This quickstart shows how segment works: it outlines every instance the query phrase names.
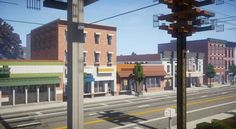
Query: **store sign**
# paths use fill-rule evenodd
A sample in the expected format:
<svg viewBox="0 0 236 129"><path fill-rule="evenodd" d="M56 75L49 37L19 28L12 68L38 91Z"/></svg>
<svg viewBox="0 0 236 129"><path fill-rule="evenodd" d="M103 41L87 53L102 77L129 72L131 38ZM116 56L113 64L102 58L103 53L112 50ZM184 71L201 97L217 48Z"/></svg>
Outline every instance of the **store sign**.
<svg viewBox="0 0 236 129"><path fill-rule="evenodd" d="M115 70L113 68L98 68L98 73L111 73Z"/></svg>

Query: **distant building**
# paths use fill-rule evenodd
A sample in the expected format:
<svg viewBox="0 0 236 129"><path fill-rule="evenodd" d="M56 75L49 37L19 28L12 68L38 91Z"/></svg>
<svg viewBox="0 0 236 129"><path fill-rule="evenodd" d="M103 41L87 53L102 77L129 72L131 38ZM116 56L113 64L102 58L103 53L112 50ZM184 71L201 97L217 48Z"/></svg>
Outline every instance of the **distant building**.
<svg viewBox="0 0 236 129"><path fill-rule="evenodd" d="M91 24L85 24L84 35L84 41L85 39L83 55L84 53L84 72L90 75L94 78L94 81L86 82L84 88L84 93L85 97L91 97L105 95L109 95L109 94L113 95L117 94L116 91L116 31L116 27L107 26ZM37 28L31 31L31 59L40 59L59 60L64 62L67 67L67 42L66 38L67 30L67 22L62 20L56 20ZM65 70L65 74L67 77L67 70ZM65 86L67 83L66 78L65 80Z"/></svg>
<svg viewBox="0 0 236 129"><path fill-rule="evenodd" d="M118 75L118 84L120 80L120 77L119 72L123 69L119 67L123 66L128 67L129 65L124 65L127 64L132 64L139 63L143 64L145 70L145 67L150 67L151 70L148 72L151 72L153 76L160 76L160 71L164 70L166 74L165 75L161 74L164 78L163 83L164 90L171 90L176 88L176 74L177 66L176 68L177 63L176 56L176 52L170 51L164 51L161 53L157 54L153 54L133 55L129 55L117 56L117 61L118 65L117 69ZM187 55L187 83L188 83L187 87L200 86L203 84L203 64L204 54L202 53L198 53L189 52ZM159 66L157 67L151 67L149 66ZM128 78L128 75L126 75L126 78ZM147 75L150 73L146 73ZM134 66L130 65L131 66L133 67ZM121 74L122 76L122 71Z"/></svg>
<svg viewBox="0 0 236 129"><path fill-rule="evenodd" d="M51 61L33 60L0 60L0 106L9 106L23 104L27 104L45 102L53 102L55 101L59 102L63 101L63 78L64 64L63 62L50 60Z"/></svg>
<svg viewBox="0 0 236 129"><path fill-rule="evenodd" d="M192 41L188 41L187 44L187 49L191 52L195 52L200 53L198 52L204 53L205 58L204 59L203 65L204 69L204 73L205 73L205 69L208 64L212 64L215 68L216 72L216 76L212 80L215 85L223 84L228 83L229 76L228 74L228 70L229 66L234 64L235 58L234 54L235 50L236 44L235 42L231 42L224 40L208 38L209 39L198 40ZM158 44L158 52L161 53L164 51L176 51L176 41L172 41L171 43ZM208 79L207 77L204 77L204 84L207 84L209 80Z"/></svg>

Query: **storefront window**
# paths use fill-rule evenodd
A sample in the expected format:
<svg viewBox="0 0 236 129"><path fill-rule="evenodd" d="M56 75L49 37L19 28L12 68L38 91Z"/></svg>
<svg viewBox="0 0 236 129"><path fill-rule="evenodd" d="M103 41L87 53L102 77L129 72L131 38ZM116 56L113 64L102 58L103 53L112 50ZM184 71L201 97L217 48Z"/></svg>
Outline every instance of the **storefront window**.
<svg viewBox="0 0 236 129"><path fill-rule="evenodd" d="M146 86L150 88L151 87L160 87L160 78L158 77L150 77L146 78Z"/></svg>
<svg viewBox="0 0 236 129"><path fill-rule="evenodd" d="M12 88L10 87L0 87L0 89L2 93L2 99L5 101L2 102L2 106L11 105L13 104L12 101L13 103L12 98Z"/></svg>
<svg viewBox="0 0 236 129"><path fill-rule="evenodd" d="M39 100L40 102L47 101L48 101L48 89L47 85L43 85L45 86L40 86L39 89Z"/></svg>
<svg viewBox="0 0 236 129"><path fill-rule="evenodd" d="M25 104L25 87L23 86L18 86L20 87L15 87L15 104Z"/></svg>
<svg viewBox="0 0 236 129"><path fill-rule="evenodd" d="M84 93L91 93L91 82L86 82L84 86Z"/></svg>
<svg viewBox="0 0 236 129"><path fill-rule="evenodd" d="M31 86L29 87L28 88L28 103L36 103L37 101L37 90L36 86Z"/></svg>

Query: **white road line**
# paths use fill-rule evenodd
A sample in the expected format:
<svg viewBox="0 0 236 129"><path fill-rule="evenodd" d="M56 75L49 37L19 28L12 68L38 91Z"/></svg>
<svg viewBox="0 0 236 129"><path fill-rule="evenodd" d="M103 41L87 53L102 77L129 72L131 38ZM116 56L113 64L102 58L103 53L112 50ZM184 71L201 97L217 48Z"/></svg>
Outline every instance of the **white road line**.
<svg viewBox="0 0 236 129"><path fill-rule="evenodd" d="M230 92L228 92L223 92L220 94L226 94Z"/></svg>
<svg viewBox="0 0 236 129"><path fill-rule="evenodd" d="M149 107L151 105L146 104L148 105L141 105L137 107L139 108Z"/></svg>
<svg viewBox="0 0 236 129"><path fill-rule="evenodd" d="M102 103L99 105L108 106L107 104L103 103Z"/></svg>
<svg viewBox="0 0 236 129"><path fill-rule="evenodd" d="M144 128L138 127L134 127L134 129L142 129Z"/></svg>
<svg viewBox="0 0 236 129"><path fill-rule="evenodd" d="M201 98L208 97L208 95L204 95L200 97L203 97Z"/></svg>
<svg viewBox="0 0 236 129"><path fill-rule="evenodd" d="M96 113L92 113L87 115L92 116L97 115L97 113Z"/></svg>
<svg viewBox="0 0 236 129"><path fill-rule="evenodd" d="M16 125L17 126L13 128L20 128L30 126L42 124L39 122L31 122L33 123L28 123L24 124Z"/></svg>
<svg viewBox="0 0 236 129"><path fill-rule="evenodd" d="M143 121L136 123L129 124L124 126L120 126L112 128L109 129L121 129L129 127L138 125L139 124L149 123L149 122L161 120L168 118L166 117L162 117L158 118L152 119L144 121ZM192 113L200 111L209 109L222 106L230 104L236 103L236 101L231 101L233 102L224 103L220 104L207 107L194 110L186 112L188 113Z"/></svg>

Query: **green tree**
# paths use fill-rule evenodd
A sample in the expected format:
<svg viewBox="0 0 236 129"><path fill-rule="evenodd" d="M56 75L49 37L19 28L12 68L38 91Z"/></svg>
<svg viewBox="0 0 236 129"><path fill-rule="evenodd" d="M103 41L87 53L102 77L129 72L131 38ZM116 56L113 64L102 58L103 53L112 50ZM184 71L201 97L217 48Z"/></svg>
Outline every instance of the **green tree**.
<svg viewBox="0 0 236 129"><path fill-rule="evenodd" d="M4 21L0 18L0 54L6 58L11 59L16 59L21 57L22 53L22 49L21 42L20 38L18 34L13 32L14 31L13 27Z"/></svg>
<svg viewBox="0 0 236 129"><path fill-rule="evenodd" d="M214 67L212 64L208 64L206 68L205 76L206 74L207 78L210 78L210 88L211 86L211 82L212 78L214 78L216 74Z"/></svg>
<svg viewBox="0 0 236 129"><path fill-rule="evenodd" d="M141 93L143 81L144 81L144 76L143 69L142 65L138 63L138 64L135 65L133 72L133 78L135 81L136 86L135 84L136 87L136 94L138 97L140 93Z"/></svg>
<svg viewBox="0 0 236 129"><path fill-rule="evenodd" d="M232 79L231 80L232 84L234 84L234 78L236 74L236 67L233 63L233 65L230 65L229 68L229 73Z"/></svg>

